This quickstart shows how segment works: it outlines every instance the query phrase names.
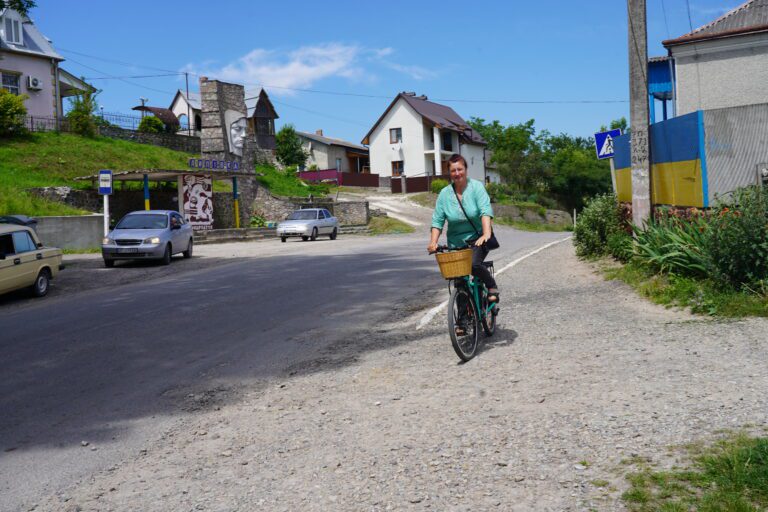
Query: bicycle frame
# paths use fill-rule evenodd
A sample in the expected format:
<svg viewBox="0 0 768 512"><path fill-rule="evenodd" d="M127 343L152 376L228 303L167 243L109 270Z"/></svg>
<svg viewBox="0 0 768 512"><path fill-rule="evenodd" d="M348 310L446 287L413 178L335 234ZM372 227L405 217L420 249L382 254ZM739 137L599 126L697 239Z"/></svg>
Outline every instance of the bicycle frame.
<svg viewBox="0 0 768 512"><path fill-rule="evenodd" d="M470 291L472 299L482 320L492 313L496 303L486 303L485 309L482 308L481 295L484 290L487 292L485 285L478 279L471 275L467 275L449 280L449 296L451 292L451 283L455 286L459 285L466 286Z"/></svg>

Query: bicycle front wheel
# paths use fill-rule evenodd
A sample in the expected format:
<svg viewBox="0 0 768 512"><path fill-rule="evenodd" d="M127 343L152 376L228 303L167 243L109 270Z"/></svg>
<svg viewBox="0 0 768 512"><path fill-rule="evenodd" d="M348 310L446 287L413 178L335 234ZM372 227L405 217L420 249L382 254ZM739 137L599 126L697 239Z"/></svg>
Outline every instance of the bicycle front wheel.
<svg viewBox="0 0 768 512"><path fill-rule="evenodd" d="M449 303L448 312L448 323L449 331L453 347L459 358L463 361L468 361L474 357L477 351L479 338L479 322L477 313L472 299L467 289L462 287L458 287L453 290Z"/></svg>

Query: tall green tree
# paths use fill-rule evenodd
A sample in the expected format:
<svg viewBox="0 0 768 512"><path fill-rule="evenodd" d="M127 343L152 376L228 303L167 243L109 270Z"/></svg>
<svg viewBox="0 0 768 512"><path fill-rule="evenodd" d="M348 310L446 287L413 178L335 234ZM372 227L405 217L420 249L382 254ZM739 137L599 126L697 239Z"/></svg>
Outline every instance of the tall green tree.
<svg viewBox="0 0 768 512"><path fill-rule="evenodd" d="M24 15L27 15L30 9L36 6L35 0L0 0L0 9L9 8L19 12Z"/></svg>
<svg viewBox="0 0 768 512"><path fill-rule="evenodd" d="M286 166L300 166L304 165L308 157L302 146L301 141L292 125L288 124L280 129L276 135L276 157L279 162Z"/></svg>

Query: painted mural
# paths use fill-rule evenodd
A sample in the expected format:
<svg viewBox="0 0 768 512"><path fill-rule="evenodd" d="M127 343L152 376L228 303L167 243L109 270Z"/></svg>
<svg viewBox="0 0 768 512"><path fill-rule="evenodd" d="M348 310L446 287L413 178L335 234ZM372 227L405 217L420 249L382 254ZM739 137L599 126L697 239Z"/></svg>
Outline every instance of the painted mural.
<svg viewBox="0 0 768 512"><path fill-rule="evenodd" d="M196 175L183 175L183 213L187 222L189 222L195 230L209 230L213 228L213 221L212 180L210 176L197 176Z"/></svg>

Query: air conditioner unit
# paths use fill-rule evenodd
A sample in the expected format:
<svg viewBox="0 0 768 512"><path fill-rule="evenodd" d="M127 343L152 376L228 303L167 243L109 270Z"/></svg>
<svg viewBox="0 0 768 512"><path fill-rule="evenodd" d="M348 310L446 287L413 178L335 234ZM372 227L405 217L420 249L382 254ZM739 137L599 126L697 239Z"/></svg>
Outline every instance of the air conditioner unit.
<svg viewBox="0 0 768 512"><path fill-rule="evenodd" d="M27 88L30 90L41 90L43 84L42 80L36 77L31 76L27 76Z"/></svg>

